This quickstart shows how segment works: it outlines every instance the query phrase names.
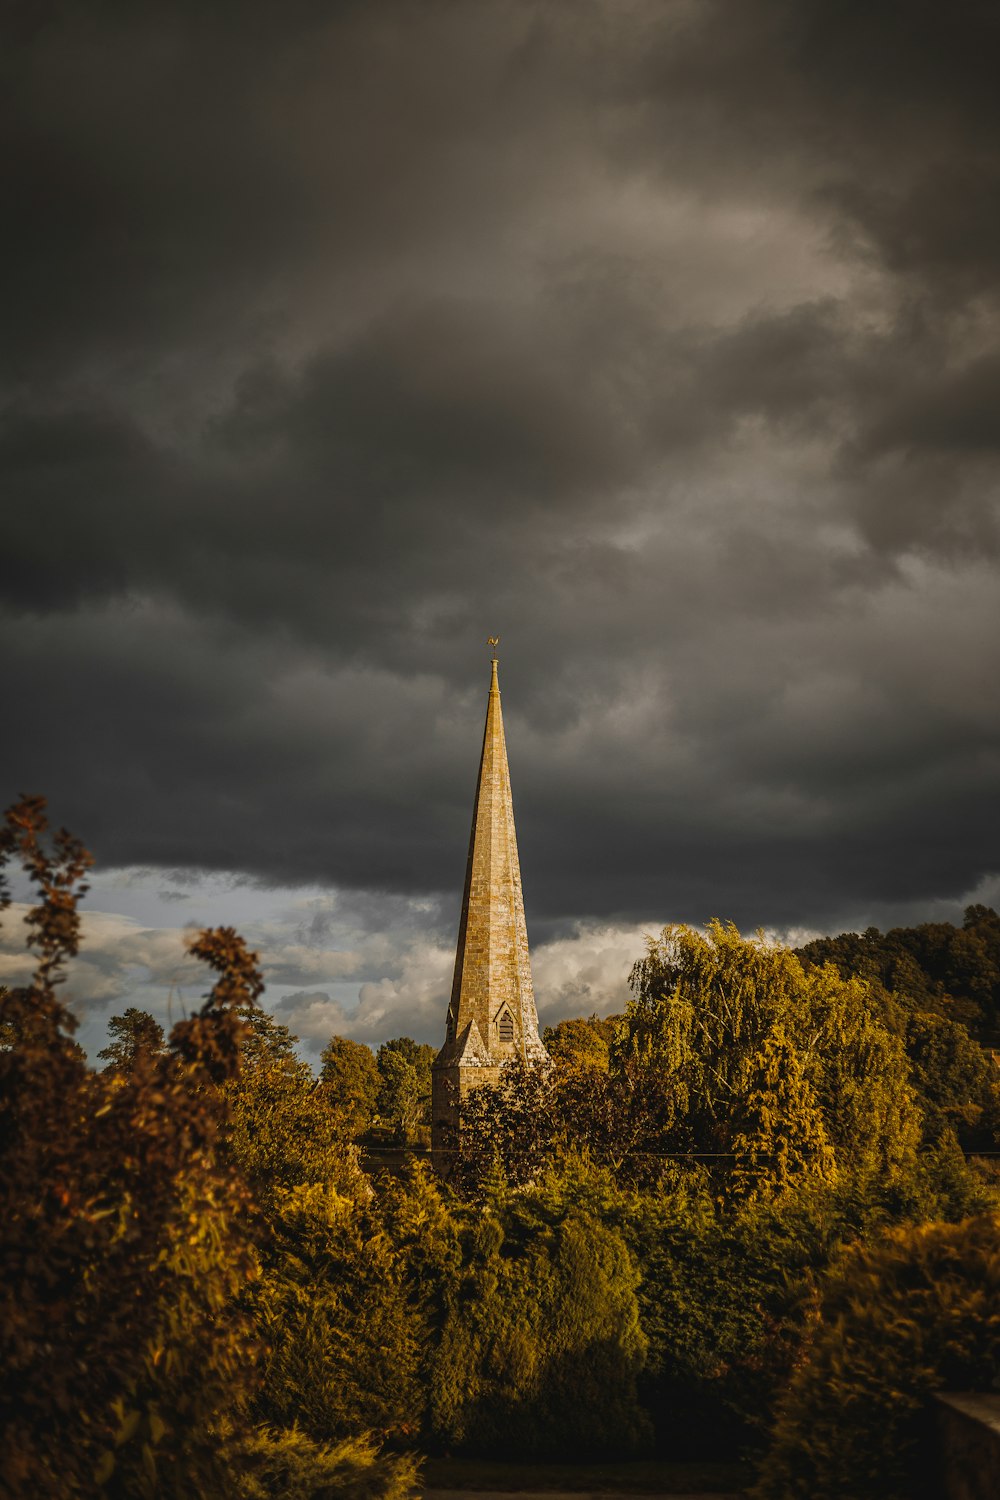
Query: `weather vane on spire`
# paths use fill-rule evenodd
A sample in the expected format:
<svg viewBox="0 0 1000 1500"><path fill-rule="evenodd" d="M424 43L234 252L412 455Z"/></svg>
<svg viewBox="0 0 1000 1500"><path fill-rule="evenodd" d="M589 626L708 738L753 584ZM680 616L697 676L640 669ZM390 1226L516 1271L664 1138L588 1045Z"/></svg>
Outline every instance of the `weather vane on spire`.
<svg viewBox="0 0 1000 1500"><path fill-rule="evenodd" d="M492 636L488 638L487 643L492 649L492 660L496 661L497 657L496 649L500 641L500 636L494 637Z"/></svg>

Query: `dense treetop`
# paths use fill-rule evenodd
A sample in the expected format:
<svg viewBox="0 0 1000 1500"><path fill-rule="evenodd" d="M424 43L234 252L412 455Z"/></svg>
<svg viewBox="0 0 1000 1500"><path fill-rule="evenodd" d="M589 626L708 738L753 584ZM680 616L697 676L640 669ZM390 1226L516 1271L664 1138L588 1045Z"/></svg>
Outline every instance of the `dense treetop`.
<svg viewBox="0 0 1000 1500"><path fill-rule="evenodd" d="M939 1014L965 1024L974 1037L985 1044L1000 1046L1000 916L990 906L974 905L967 908L961 928L949 923L926 923L910 928L895 928L883 933L875 928L812 940L797 951L808 964L834 963L843 974L864 977L903 997L910 1007Z"/></svg>

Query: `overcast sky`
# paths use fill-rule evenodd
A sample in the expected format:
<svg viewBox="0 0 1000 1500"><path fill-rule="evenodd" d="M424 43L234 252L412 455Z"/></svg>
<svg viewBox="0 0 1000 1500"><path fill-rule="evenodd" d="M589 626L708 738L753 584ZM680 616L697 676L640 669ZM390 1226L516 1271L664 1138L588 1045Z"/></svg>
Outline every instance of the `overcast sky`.
<svg viewBox="0 0 1000 1500"><path fill-rule="evenodd" d="M262 949L272 1001L315 1046L336 1029L373 1041L401 1032L442 1036L489 671L486 635L501 634L501 679L527 910L542 1019L618 1006L644 929L716 916L791 933L960 914L964 902L1000 896L1000 525L1000 8L919 0L636 0L61 4L8 6L0 58L4 108L0 456L4 801L37 790L99 858L86 960L73 982L92 1039L130 996L159 1011L199 992L180 939L186 921L235 921ZM7 973L17 977L22 933L7 919Z"/></svg>

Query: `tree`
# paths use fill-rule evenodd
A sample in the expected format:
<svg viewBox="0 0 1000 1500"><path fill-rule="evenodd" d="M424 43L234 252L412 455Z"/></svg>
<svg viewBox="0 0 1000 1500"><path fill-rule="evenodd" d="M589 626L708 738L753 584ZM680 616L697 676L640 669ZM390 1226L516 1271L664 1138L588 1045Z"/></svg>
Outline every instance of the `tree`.
<svg viewBox="0 0 1000 1500"><path fill-rule="evenodd" d="M842 976L877 980L885 989L905 998L908 1009L920 1009L966 1025L975 1039L986 1045L1000 1044L1000 916L990 908L980 905L967 908L961 929L949 923L927 923L911 928L895 928L884 934L872 927L863 934L847 933L835 937L816 939L797 951L807 965L834 962Z"/></svg>
<svg viewBox="0 0 1000 1500"><path fill-rule="evenodd" d="M504 1065L497 1086L479 1086L464 1101L452 1182L464 1195L481 1198L498 1171L511 1186L522 1186L535 1180L543 1169L568 1149L584 1149L595 1161L609 1164L621 1178L635 1185L656 1183L667 1166L662 1149L664 1123L669 1111L664 1092L644 1070L620 1059L611 1072L557 1058L551 1067L526 1066L517 1059Z"/></svg>
<svg viewBox="0 0 1000 1500"><path fill-rule="evenodd" d="M263 989L255 958L232 928L207 929L194 937L190 950L214 971L215 981L200 1010L174 1026L165 1052L136 1051L127 1074L93 1072L72 1036L76 1020L58 996L66 962L79 948L79 902L91 856L65 830L50 836L42 798L25 798L8 810L0 836L0 867L19 855L39 895L26 923L37 961L30 985L0 997L0 1444L5 1492L48 1500L145 1500L181 1492L195 1500L254 1500L276 1491L304 1500L333 1482L358 1499L402 1500L414 1491L413 1463L377 1457L371 1443L356 1440L334 1447L313 1444L303 1433L260 1429L252 1423L249 1401L256 1386L261 1346L244 1302L259 1272L250 1225L254 1207L245 1182L221 1148L228 1124L227 1091L237 1078L247 1027L239 1012L254 1005ZM0 909L10 904L6 885L0 879Z"/></svg>
<svg viewBox="0 0 1000 1500"><path fill-rule="evenodd" d="M883 1018L880 988L857 978L844 981L832 965L802 971L792 956L800 975L801 997L791 1030L802 1056L806 1075L822 1108L826 1132L841 1169L853 1173L861 1183L891 1181L909 1169L920 1140L921 1119L902 1036L892 1031Z"/></svg>
<svg viewBox="0 0 1000 1500"><path fill-rule="evenodd" d="M254 1378L253 1333L234 1296L255 1275L255 1256L245 1228L246 1188L213 1154L226 1114L217 1084L236 1073L243 1028L234 1008L261 991L253 956L229 928L206 931L193 940L192 951L215 969L218 979L200 1011L174 1028L168 1054L139 1054L126 1078L91 1072L72 1039L75 1020L58 996L66 961L79 947L79 902L91 856L65 830L50 838L42 798L25 798L8 811L0 842L0 856L20 856L39 894L26 923L38 960L30 985L3 998L2 1008L15 1042L0 1052L0 1426L5 1479L15 1493L42 1496L91 1495L110 1486L117 1494L151 1495L156 1484L181 1485L194 1496L230 1494L229 1449L218 1440L217 1421L239 1412ZM237 1419L231 1430L234 1445L242 1435Z"/></svg>
<svg viewBox="0 0 1000 1500"><path fill-rule="evenodd" d="M377 1104L381 1079L374 1055L368 1046L343 1037L334 1036L324 1049L321 1058L321 1079L328 1104L337 1122L339 1130L348 1138L355 1139L370 1128Z"/></svg>
<svg viewBox="0 0 1000 1500"><path fill-rule="evenodd" d="M297 1037L283 1024L278 1022L272 1013L257 1004L238 1007L238 1013L246 1028L246 1033L242 1053L242 1073L264 1072L285 1074L289 1076L311 1077L311 1071L296 1052Z"/></svg>
<svg viewBox="0 0 1000 1500"><path fill-rule="evenodd" d="M467 1196L478 1197L497 1172L513 1186L523 1186L534 1179L550 1155L559 1129L551 1070L527 1065L515 1058L501 1068L498 1085L480 1085L470 1092L463 1103L451 1181Z"/></svg>
<svg viewBox="0 0 1000 1500"><path fill-rule="evenodd" d="M398 1138L405 1140L411 1137L419 1126L427 1126L430 1120L431 1067L436 1053L431 1046L417 1043L407 1036L388 1041L380 1046L376 1055L379 1084L376 1109L380 1122L395 1131Z"/></svg>
<svg viewBox="0 0 1000 1500"><path fill-rule="evenodd" d="M98 1053L98 1058L107 1062L106 1072L122 1075L132 1074L140 1056L151 1057L164 1052L164 1032L158 1022L146 1012L130 1006L123 1015L112 1017L107 1026L111 1039L109 1045Z"/></svg>
<svg viewBox="0 0 1000 1500"><path fill-rule="evenodd" d="M961 1024L932 1013L915 1011L907 1018L906 1045L914 1082L924 1115L924 1132L926 1140L935 1141L947 1130L953 1130L962 1141L970 1145L976 1142L978 1129L986 1112L996 1113L997 1079L990 1059Z"/></svg>
<svg viewBox="0 0 1000 1500"><path fill-rule="evenodd" d="M241 1013L249 1030L244 1065L239 1076L227 1085L229 1119L226 1137L226 1153L251 1186L259 1202L267 1207L276 1191L311 1183L333 1184L348 1197L368 1192L355 1147L345 1139L325 1092L294 1048L298 1039L266 1010L257 1007Z"/></svg>
<svg viewBox="0 0 1000 1500"><path fill-rule="evenodd" d="M739 1114L739 1127L732 1141L733 1160L726 1187L730 1199L747 1201L759 1197L778 1198L807 1179L830 1181L835 1173L835 1160L817 1098L806 1077L800 1056L782 1029L776 1028L765 1040L748 1067L747 1093Z"/></svg>
<svg viewBox="0 0 1000 1500"><path fill-rule="evenodd" d="M669 1161L662 1150L668 1124L673 1118L673 1103L656 1076L627 1058L617 1057L608 1072L556 1062L551 1075L554 1140L568 1146L576 1144L596 1161L612 1166L619 1180L638 1186L652 1187L668 1173Z"/></svg>
<svg viewBox="0 0 1000 1500"><path fill-rule="evenodd" d="M543 1042L553 1060L564 1064L608 1072L610 1052L620 1016L601 1018L595 1014L588 1019L576 1018L561 1021L554 1027L545 1027Z"/></svg>
<svg viewBox="0 0 1000 1500"><path fill-rule="evenodd" d="M611 1069L626 1067L646 1075L647 1086L659 1088L665 1103L663 1149L700 1153L717 1161L720 1181L747 1144L742 1122L747 1100L755 1092L758 1117L765 1108L779 1121L782 1104L777 1091L768 1105L761 1091L767 1076L773 1076L776 1050L796 1059L799 1106L804 1107L810 1091L819 1107L822 1129L839 1167L868 1176L898 1172L912 1159L919 1133L919 1114L908 1081L903 1045L879 1019L872 994L861 980L843 981L831 966L806 972L793 952L762 939L744 940L733 926L713 921L706 936L684 926L667 927L632 971L633 995L616 1039ZM828 1176L829 1158L818 1146L803 1158L820 1177ZM802 1120L806 1135L818 1143L817 1131Z"/></svg>

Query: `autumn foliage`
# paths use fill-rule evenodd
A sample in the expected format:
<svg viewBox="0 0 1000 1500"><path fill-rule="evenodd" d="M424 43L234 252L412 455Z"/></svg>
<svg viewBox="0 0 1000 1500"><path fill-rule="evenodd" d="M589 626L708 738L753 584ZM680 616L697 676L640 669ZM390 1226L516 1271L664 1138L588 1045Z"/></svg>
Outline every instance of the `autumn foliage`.
<svg viewBox="0 0 1000 1500"><path fill-rule="evenodd" d="M289 1032L262 1006L258 960L232 928L201 931L190 948L213 975L204 1003L165 1037L153 1018L133 1009L112 1019L103 1070L88 1065L61 989L77 945L90 856L69 833L49 831L41 799L25 798L8 811L0 839L2 862L20 861L37 891L25 928L36 962L31 983L0 998L0 1494L15 1500L330 1500L405 1500L415 1492L415 1451L549 1459L752 1453L761 1463L761 1500L902 1494L918 1481L921 1427L932 1392L948 1381L987 1385L1000 1376L996 1194L989 1169L969 1165L959 1141L994 1142L999 1092L994 1064L944 999L931 1010L843 963L792 952L724 925L664 928L632 970L632 998L620 1017L565 1022L550 1031L551 1067L512 1066L469 1098L447 1182L421 1157L431 1049L401 1037L372 1052L341 1037L330 1040L317 1079ZM398 1159L393 1174L370 1167L387 1137Z"/></svg>
<svg viewBox="0 0 1000 1500"><path fill-rule="evenodd" d="M3 1017L17 1040L0 1053L0 1212L3 1216L0 1347L5 1482L15 1494L153 1493L165 1473L185 1474L209 1492L225 1459L211 1423L246 1395L254 1370L252 1327L236 1308L235 1293L256 1271L246 1227L247 1192L240 1178L219 1160L216 1149L226 1116L216 1083L238 1072L242 1028L234 1008L261 990L254 959L231 929L201 933L194 949L219 975L200 1012L176 1026L169 1053L141 1061L128 1078L92 1072L72 1038L75 1021L58 996L65 965L79 943L78 901L90 859L80 844L63 831L50 840L40 799L25 799L8 813L3 852L20 856L40 896L27 921L38 964L30 986L3 997Z"/></svg>
<svg viewBox="0 0 1000 1500"><path fill-rule="evenodd" d="M260 1341L243 1302L259 1271L250 1189L222 1147L230 1121L226 1087L239 1078L246 1028L239 1009L253 1004L263 989L255 957L229 927L201 932L191 946L216 977L199 1011L175 1025L166 1052L139 1052L129 1073L92 1071L73 1039L75 1020L58 991L80 939L79 899L91 861L83 846L63 830L50 837L41 798L25 798L8 811L0 845L5 860L19 857L38 894L26 923L37 962L31 984L0 999L4 1044L0 1057L0 1486L16 1497L243 1495L258 1472L281 1465L281 1440L252 1425L247 1407L258 1382ZM373 1468L373 1450L364 1445L338 1460L312 1449L314 1463L344 1476ZM305 1458L296 1439L292 1456L301 1476ZM371 1492L392 1491L388 1481Z"/></svg>

